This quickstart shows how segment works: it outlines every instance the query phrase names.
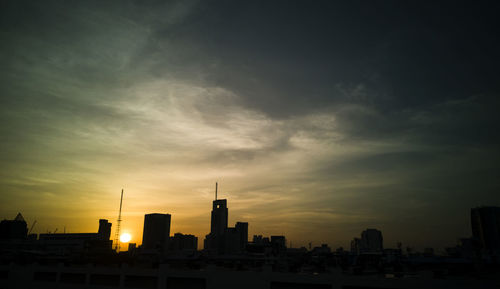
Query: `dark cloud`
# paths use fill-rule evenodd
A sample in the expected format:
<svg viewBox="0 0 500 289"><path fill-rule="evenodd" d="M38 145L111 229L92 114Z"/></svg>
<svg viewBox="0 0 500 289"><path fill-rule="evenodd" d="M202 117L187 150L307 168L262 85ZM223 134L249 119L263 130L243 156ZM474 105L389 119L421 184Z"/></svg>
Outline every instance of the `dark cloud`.
<svg viewBox="0 0 500 289"><path fill-rule="evenodd" d="M339 84L356 85L361 84L381 98L372 101L383 110L401 109L480 94L486 94L498 91L498 86L494 80L498 77L498 39L496 35L498 5L484 2L476 4L461 2L416 3L378 2L352 2L340 4L320 1L313 4L302 2L277 2L269 3L236 3L226 2L201 4L180 25L153 27L154 31L148 51L176 51L175 58L162 60L154 66L156 71L168 66L184 69L203 70L208 81L231 89L242 95L245 104L274 116L281 117L345 101L335 88Z"/></svg>

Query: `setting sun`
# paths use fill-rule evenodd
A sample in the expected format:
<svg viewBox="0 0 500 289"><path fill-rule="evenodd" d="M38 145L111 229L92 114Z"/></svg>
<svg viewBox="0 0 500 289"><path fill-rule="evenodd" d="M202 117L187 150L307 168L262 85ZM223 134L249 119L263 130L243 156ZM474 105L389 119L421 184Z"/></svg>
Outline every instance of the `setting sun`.
<svg viewBox="0 0 500 289"><path fill-rule="evenodd" d="M121 233L120 240L123 243L128 243L131 239L131 235L128 233L123 233L122 235Z"/></svg>

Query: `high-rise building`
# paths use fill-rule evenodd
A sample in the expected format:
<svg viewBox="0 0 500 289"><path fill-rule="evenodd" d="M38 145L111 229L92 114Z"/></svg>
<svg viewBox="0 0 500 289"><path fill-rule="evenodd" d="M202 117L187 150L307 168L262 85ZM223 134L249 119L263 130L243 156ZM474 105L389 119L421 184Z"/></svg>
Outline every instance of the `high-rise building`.
<svg viewBox="0 0 500 289"><path fill-rule="evenodd" d="M246 222L237 222L235 226L235 228L239 235L239 240L240 242L239 247L241 251L244 251L247 245L248 241L248 223Z"/></svg>
<svg viewBox="0 0 500 289"><path fill-rule="evenodd" d="M170 232L171 216L170 214L164 214L154 213L150 214L145 214L143 234L142 248L146 250L150 250L163 251L167 248L167 244L169 239Z"/></svg>
<svg viewBox="0 0 500 289"><path fill-rule="evenodd" d="M206 237L204 241L204 249L212 254L228 254L230 255L239 254L245 251L248 241L248 223L244 222L237 222L235 227L228 228L228 216L227 199L220 199L218 200L214 200L211 215L211 224L210 233Z"/></svg>
<svg viewBox="0 0 500 289"><path fill-rule="evenodd" d="M223 235L225 232L228 226L228 215L227 200L225 199L221 199L219 200L214 200L213 203L213 207L211 215L211 234L218 235Z"/></svg>
<svg viewBox="0 0 500 289"><path fill-rule="evenodd" d="M214 200L211 215L211 226L210 233L206 237L204 243L204 247L207 251L218 254L223 254L225 250L225 242L226 244L225 236L227 231L228 225L228 216L227 199L221 199L219 200Z"/></svg>
<svg viewBox="0 0 500 289"><path fill-rule="evenodd" d="M286 253L286 240L285 236L271 236L270 241L271 239L271 245L272 251L274 255L282 255Z"/></svg>
<svg viewBox="0 0 500 289"><path fill-rule="evenodd" d="M478 241L481 248L484 253L492 255L500 255L500 207L484 206L484 207L471 208L471 222L473 237Z"/></svg>
<svg viewBox="0 0 500 289"><path fill-rule="evenodd" d="M362 251L367 252L382 252L383 250L383 239L381 231L380 231L376 229L367 229L361 233L361 245Z"/></svg>
<svg viewBox="0 0 500 289"><path fill-rule="evenodd" d="M100 239L103 240L109 240L110 238L111 232L111 228L112 224L105 219L100 219L99 221L99 225L98 234Z"/></svg>

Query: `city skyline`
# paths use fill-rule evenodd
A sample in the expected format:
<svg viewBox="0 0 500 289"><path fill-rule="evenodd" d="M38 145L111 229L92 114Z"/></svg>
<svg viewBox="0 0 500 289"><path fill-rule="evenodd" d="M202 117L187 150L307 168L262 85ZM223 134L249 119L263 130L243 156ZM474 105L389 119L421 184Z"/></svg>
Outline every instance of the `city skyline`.
<svg viewBox="0 0 500 289"><path fill-rule="evenodd" d="M176 231L171 231L172 223L172 215L164 212L160 213L145 213L143 220L143 227L141 227L142 234L132 235L134 231L128 226L117 239L121 243L126 245L133 242L134 246L142 246L143 249L150 250L154 248L158 250L167 250L155 244L153 240L158 240L159 244L165 245L167 239L179 235L186 235L186 232ZM249 222L236 222L236 228L229 227L227 199L223 199L217 198L218 194L217 190L218 184L216 182L215 197L213 203L211 214L210 229L206 235L205 240L197 243L198 250L205 250L209 252L221 254L226 249L214 249L218 246L226 247L225 242L238 244L241 239L235 239L229 235L225 237L226 241L219 240L220 245L211 244L208 238L212 239L215 234L227 234L226 230L233 230L234 233L241 234L237 226L245 225L244 237L246 236L245 244L251 239L250 236L262 238L264 236L275 237L279 232L272 232L267 234L260 232L258 228L253 230L253 234L248 234ZM292 240L286 237L286 233L281 232L279 236L287 239L285 246L291 248L305 248L319 245L323 246L328 245L332 245L336 248L341 248L348 251L359 252L359 246L364 246L370 250L381 251L384 247L382 246L383 241L382 232L375 228L365 227L361 233L361 239L353 236L349 244L330 243L319 240L304 239L306 243L297 242L295 247L292 246ZM419 250L431 248L439 254L446 254L447 248L451 248L460 243L463 238L476 239L480 242L483 242L483 236L479 236L478 229L478 222L476 215L479 210L495 210L496 214L500 211L500 207L484 206L478 206L480 207L470 208L469 216L471 229L471 235L456 236L454 242L449 242L448 247L430 247L428 243L421 246L416 246L412 243L404 244L406 248L413 250ZM27 223L30 228L29 233L40 234L47 236L54 234L63 233L56 228L54 231L50 231L37 233L33 228L37 223L36 219L33 224ZM108 223L108 219L99 219L99 232L101 232L102 221L108 225L107 232L108 240L111 232L116 233L116 227L112 229L112 222ZM496 221L492 220L488 224L491 228L480 229L493 232L492 234L499 234L496 230ZM403 245L400 240L392 244L392 243L385 247L394 249L399 248ZM113 242L113 249L119 251L124 251L115 245L116 238ZM15 219L19 218L24 222L24 218L19 211ZM132 239L125 241L121 241L123 234ZM64 227L64 233L80 233L82 231L74 232L66 232L66 227ZM144 238L150 239L144 246ZM378 245L370 244L370 240L381 240L379 241L371 241ZM353 242L361 242L361 240L368 240L358 244ZM188 235L197 238L198 235ZM494 235L494 239L499 237ZM146 230L146 224L149 224Z"/></svg>
<svg viewBox="0 0 500 289"><path fill-rule="evenodd" d="M161 213L172 215L171 233L183 232L203 238L210 230L209 218L216 180L220 183L219 198L229 199L229 224L249 222L248 234L284 235L297 247L310 243L348 248L352 238L367 228L376 228L384 233L384 245L394 248L399 240L404 246L441 248L455 245L457 238L471 236L470 208L483 205L500 206L499 182L500 80L500 47L498 39L498 3L490 1L469 2L463 1L408 2L392 1L272 1L127 1L65 3L56 1L3 1L0 9L0 219L11 219L20 211L30 224L36 220L35 232L95 232L97 219L104 218L116 225L121 188L124 192L121 232L132 234L132 242L141 243L144 214Z"/></svg>

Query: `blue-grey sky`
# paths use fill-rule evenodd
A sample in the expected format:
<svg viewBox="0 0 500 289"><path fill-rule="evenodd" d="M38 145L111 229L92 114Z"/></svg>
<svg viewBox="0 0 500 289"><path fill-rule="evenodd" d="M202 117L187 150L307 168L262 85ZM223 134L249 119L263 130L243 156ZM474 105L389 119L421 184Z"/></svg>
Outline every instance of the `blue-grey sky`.
<svg viewBox="0 0 500 289"><path fill-rule="evenodd" d="M344 247L366 227L382 229L387 248L402 240L404 246L453 246L457 238L470 235L469 208L480 205L500 205L499 182L500 81L499 4L494 1L76 1L1 1L0 6L0 218L13 218L19 210L30 223L38 219L37 232L66 228L72 232L95 231L98 218L116 219L121 187L125 189L123 228L141 243L143 214L154 212L172 213L172 232L195 233L201 240L208 231L215 180L220 182L220 197L228 199L230 222L249 221L250 234L284 235L296 245L327 243Z"/></svg>

